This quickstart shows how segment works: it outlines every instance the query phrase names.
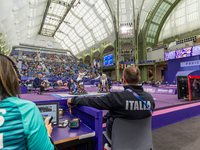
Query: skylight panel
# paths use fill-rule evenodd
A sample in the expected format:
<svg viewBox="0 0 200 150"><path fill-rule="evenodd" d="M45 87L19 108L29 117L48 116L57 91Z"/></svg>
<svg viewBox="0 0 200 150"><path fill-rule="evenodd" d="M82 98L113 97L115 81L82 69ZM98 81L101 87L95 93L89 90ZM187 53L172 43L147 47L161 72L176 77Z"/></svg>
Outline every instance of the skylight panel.
<svg viewBox="0 0 200 150"><path fill-rule="evenodd" d="M65 48L63 49L71 50L69 46L63 41L62 40L61 45Z"/></svg>
<svg viewBox="0 0 200 150"><path fill-rule="evenodd" d="M69 22L72 27L76 25L80 20L74 16L70 11L65 19L65 21Z"/></svg>
<svg viewBox="0 0 200 150"><path fill-rule="evenodd" d="M48 25L47 24L46 29L52 30L55 30L55 27L50 25Z"/></svg>
<svg viewBox="0 0 200 150"><path fill-rule="evenodd" d="M79 36L74 32L76 31L72 30L71 31L69 34L70 39L74 42L77 38Z"/></svg>
<svg viewBox="0 0 200 150"><path fill-rule="evenodd" d="M53 14L53 10L55 9L56 5L55 3L51 3L50 6L50 7L48 11L48 12Z"/></svg>
<svg viewBox="0 0 200 150"><path fill-rule="evenodd" d="M74 42L71 41L67 35L64 39L65 44L69 47L70 47L75 44L74 43Z"/></svg>
<svg viewBox="0 0 200 150"><path fill-rule="evenodd" d="M81 37L85 35L88 31L82 21L80 21L75 27L76 32L81 36Z"/></svg>
<svg viewBox="0 0 200 150"><path fill-rule="evenodd" d="M90 8L89 6L84 3L84 1L82 1L81 4L80 4L76 7L73 9L73 11L75 14L76 15L81 18L85 15Z"/></svg>
<svg viewBox="0 0 200 150"><path fill-rule="evenodd" d="M47 25L44 25L43 28L47 28Z"/></svg>
<svg viewBox="0 0 200 150"><path fill-rule="evenodd" d="M113 25L110 19L108 18L106 18L106 24L112 33L113 29L112 31L113 28Z"/></svg>
<svg viewBox="0 0 200 150"><path fill-rule="evenodd" d="M107 10L105 5L102 0L99 0L95 5L95 7L98 13L101 17L102 18L106 18L107 17L109 13L108 10Z"/></svg>
<svg viewBox="0 0 200 150"><path fill-rule="evenodd" d="M85 48L84 44L83 44L82 40L79 40L76 44L79 50L79 51L83 51Z"/></svg>
<svg viewBox="0 0 200 150"><path fill-rule="evenodd" d="M85 17L83 19L87 26L91 29L92 29L101 22L97 17L92 9L85 15Z"/></svg>
<svg viewBox="0 0 200 150"><path fill-rule="evenodd" d="M45 20L45 23L54 24L52 25L56 25L60 22L56 21L59 19L56 18L55 20L55 17L53 17L47 16Z"/></svg>
<svg viewBox="0 0 200 150"><path fill-rule="evenodd" d="M56 41L59 41L63 47L63 48L68 49L70 48L72 52L76 55L77 54L81 51L83 51L87 48L91 47L97 42L101 41L106 38L109 34L113 32L113 22L108 8L103 0L84 0L79 4L78 3L77 7L72 8L65 18L64 21L70 23L61 23L60 27L59 28L56 32L55 37ZM63 13L63 9L60 7L64 7L63 6L56 4L52 2L51 4L52 8L48 13L49 14L54 14L58 16ZM56 26L58 25L54 23L51 23L49 20L45 23L52 24ZM60 18L56 17L57 21L58 19L59 21L62 16ZM66 11L66 7L64 10ZM124 4L125 6L125 1ZM53 15L48 15L51 16Z"/></svg>
<svg viewBox="0 0 200 150"><path fill-rule="evenodd" d="M51 3L48 13L55 14L62 17L64 14L67 8L66 7L59 4L53 3Z"/></svg>
<svg viewBox="0 0 200 150"><path fill-rule="evenodd" d="M78 50L75 44L71 46L71 51L74 52L78 51Z"/></svg>
<svg viewBox="0 0 200 150"><path fill-rule="evenodd" d="M94 5L98 0L85 0L86 2L92 4L90 5Z"/></svg>
<svg viewBox="0 0 200 150"><path fill-rule="evenodd" d="M54 37L57 42L61 43L62 39L61 41L56 35Z"/></svg>
<svg viewBox="0 0 200 150"><path fill-rule="evenodd" d="M104 37L108 36L107 35L107 34L104 28L102 23L100 23L98 27L97 25L96 29L95 27L93 31L95 38L99 41L101 41L103 38Z"/></svg>
<svg viewBox="0 0 200 150"><path fill-rule="evenodd" d="M61 44L64 49L67 49L67 47L63 41L62 40Z"/></svg>
<svg viewBox="0 0 200 150"><path fill-rule="evenodd" d="M189 31L191 31L199 28L198 23L192 23L192 26L191 23L193 21L199 22L199 12L198 7L200 3L200 1L196 0L184 0L182 3L182 0L174 10L173 9L172 15L170 15L165 24L162 30L160 35L159 40L165 39L170 37L184 33L186 33ZM170 27L166 26L169 24Z"/></svg>
<svg viewBox="0 0 200 150"><path fill-rule="evenodd" d="M65 36L63 33L57 32L56 31L56 36L60 38L59 39L63 40Z"/></svg>
<svg viewBox="0 0 200 150"><path fill-rule="evenodd" d="M173 3L177 0L167 0L168 2Z"/></svg>
<svg viewBox="0 0 200 150"><path fill-rule="evenodd" d="M86 34L83 38L88 47L89 47L95 43L90 32ZM92 32L92 34L93 34L93 33Z"/></svg>
<svg viewBox="0 0 200 150"><path fill-rule="evenodd" d="M74 55L78 54L78 51L72 51Z"/></svg>
<svg viewBox="0 0 200 150"><path fill-rule="evenodd" d="M63 31L66 35L70 33L69 32L73 29L68 25L67 25L64 23L62 23L59 29L60 29L62 33Z"/></svg>
<svg viewBox="0 0 200 150"><path fill-rule="evenodd" d="M78 36L77 36L73 39L72 39L74 43L75 43L80 40L82 39Z"/></svg>

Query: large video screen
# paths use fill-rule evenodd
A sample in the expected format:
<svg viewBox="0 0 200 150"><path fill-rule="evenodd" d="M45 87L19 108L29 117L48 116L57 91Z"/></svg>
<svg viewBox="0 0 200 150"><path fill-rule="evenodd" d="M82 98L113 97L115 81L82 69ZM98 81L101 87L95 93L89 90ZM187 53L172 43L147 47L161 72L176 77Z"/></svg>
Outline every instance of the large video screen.
<svg viewBox="0 0 200 150"><path fill-rule="evenodd" d="M113 64L113 54L109 54L111 55L104 56L103 61L104 59L104 66L111 65Z"/></svg>
<svg viewBox="0 0 200 150"><path fill-rule="evenodd" d="M182 49L178 50L170 51L165 53L165 60L168 60L181 58L193 56L200 55L200 45L196 46L195 46Z"/></svg>
<svg viewBox="0 0 200 150"><path fill-rule="evenodd" d="M165 60L168 60L175 59L188 57L198 55L196 51L196 49L200 49L197 47L190 47L186 48L178 50L170 51L165 53ZM193 52L195 48L195 53L193 53Z"/></svg>
<svg viewBox="0 0 200 150"><path fill-rule="evenodd" d="M100 61L98 61L94 60L93 63L93 68L99 69L100 67Z"/></svg>

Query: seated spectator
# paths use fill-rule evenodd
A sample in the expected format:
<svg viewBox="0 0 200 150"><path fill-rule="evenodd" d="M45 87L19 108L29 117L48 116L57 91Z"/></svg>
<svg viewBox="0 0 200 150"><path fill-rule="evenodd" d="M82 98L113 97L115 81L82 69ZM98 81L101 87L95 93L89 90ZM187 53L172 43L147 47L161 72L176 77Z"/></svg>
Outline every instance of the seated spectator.
<svg viewBox="0 0 200 150"><path fill-rule="evenodd" d="M3 137L0 145L0 149L6 149L9 150L18 149L41 150L52 150L56 149L51 139L52 127L48 122L45 125L39 110L36 105L32 102L20 99L20 90L17 72L14 68L12 63L4 55L0 55L0 110L1 114L0 123L0 130Z"/></svg>
<svg viewBox="0 0 200 150"><path fill-rule="evenodd" d="M26 87L27 86L30 84L31 84L30 80L27 80L25 83Z"/></svg>
<svg viewBox="0 0 200 150"><path fill-rule="evenodd" d="M39 74L38 77L35 78L33 82L33 88L40 88L39 92L38 93L38 94L42 94L42 92L44 89L45 85L43 84L41 84L41 80L42 74Z"/></svg>

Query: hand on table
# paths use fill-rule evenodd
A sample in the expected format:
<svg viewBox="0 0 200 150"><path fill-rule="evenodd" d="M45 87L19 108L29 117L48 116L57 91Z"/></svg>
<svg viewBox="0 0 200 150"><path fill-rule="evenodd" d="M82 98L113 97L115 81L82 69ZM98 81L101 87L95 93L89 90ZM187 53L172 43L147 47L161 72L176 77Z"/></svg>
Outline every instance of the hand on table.
<svg viewBox="0 0 200 150"><path fill-rule="evenodd" d="M69 98L67 102L67 104L69 108L72 107L71 100L73 98Z"/></svg>

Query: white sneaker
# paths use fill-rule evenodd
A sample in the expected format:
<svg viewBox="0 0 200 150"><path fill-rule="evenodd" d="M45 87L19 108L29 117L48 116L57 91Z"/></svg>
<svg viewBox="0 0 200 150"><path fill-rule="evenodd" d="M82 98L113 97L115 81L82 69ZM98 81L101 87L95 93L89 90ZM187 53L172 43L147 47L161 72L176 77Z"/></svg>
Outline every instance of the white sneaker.
<svg viewBox="0 0 200 150"><path fill-rule="evenodd" d="M104 150L111 150L111 147L109 147L108 143L105 143L104 148Z"/></svg>

